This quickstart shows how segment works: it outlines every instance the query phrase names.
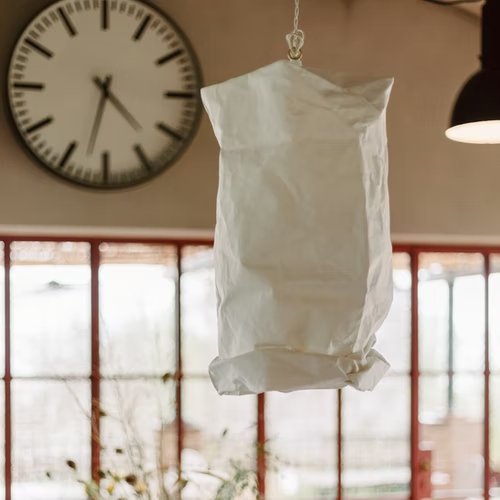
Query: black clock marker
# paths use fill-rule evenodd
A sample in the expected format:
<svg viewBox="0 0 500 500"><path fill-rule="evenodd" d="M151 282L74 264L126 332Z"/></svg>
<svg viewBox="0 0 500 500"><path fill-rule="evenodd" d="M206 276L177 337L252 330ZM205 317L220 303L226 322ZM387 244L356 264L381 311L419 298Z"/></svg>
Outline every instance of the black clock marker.
<svg viewBox="0 0 500 500"><path fill-rule="evenodd" d="M52 54L54 53L42 45L30 38L25 38L24 43L42 55L48 58L52 58L54 54Z"/></svg>
<svg viewBox="0 0 500 500"><path fill-rule="evenodd" d="M101 29L106 30L109 28L109 7L108 0L102 0L101 7Z"/></svg>
<svg viewBox="0 0 500 500"><path fill-rule="evenodd" d="M44 84L42 83L22 82L13 82L13 87L17 89L30 90L43 90L44 88Z"/></svg>
<svg viewBox="0 0 500 500"><path fill-rule="evenodd" d="M183 49L178 49L174 51L161 57L156 60L156 65L162 65L172 60L177 57L183 53Z"/></svg>
<svg viewBox="0 0 500 500"><path fill-rule="evenodd" d="M195 97L195 95L193 92L173 91L168 91L166 92L165 92L164 96L168 98L176 98L187 99L191 99Z"/></svg>
<svg viewBox="0 0 500 500"><path fill-rule="evenodd" d="M140 40L151 20L151 15L146 15L138 27L136 31L133 36L133 40L137 41Z"/></svg>
<svg viewBox="0 0 500 500"><path fill-rule="evenodd" d="M53 117L49 116L33 124L29 127L26 129L26 133L30 134L49 124L53 122Z"/></svg>
<svg viewBox="0 0 500 500"><path fill-rule="evenodd" d="M108 184L109 176L109 160L110 156L109 151L104 151L102 154L101 160L102 174L103 181Z"/></svg>
<svg viewBox="0 0 500 500"><path fill-rule="evenodd" d="M75 27L61 6L57 10L58 14L68 33L71 37L76 36L77 32Z"/></svg>
<svg viewBox="0 0 500 500"><path fill-rule="evenodd" d="M179 134L179 133L172 129L162 122L158 122L156 126L161 131L172 137L177 140L181 141L184 140L183 136Z"/></svg>
<svg viewBox="0 0 500 500"><path fill-rule="evenodd" d="M151 165L147 157L146 156L144 151L141 145L134 145L134 150L138 157L141 163L141 165L149 171L153 170L152 169Z"/></svg>
<svg viewBox="0 0 500 500"><path fill-rule="evenodd" d="M74 151L77 146L77 142L73 141L68 145L59 162L58 165L59 168L63 168L66 165Z"/></svg>

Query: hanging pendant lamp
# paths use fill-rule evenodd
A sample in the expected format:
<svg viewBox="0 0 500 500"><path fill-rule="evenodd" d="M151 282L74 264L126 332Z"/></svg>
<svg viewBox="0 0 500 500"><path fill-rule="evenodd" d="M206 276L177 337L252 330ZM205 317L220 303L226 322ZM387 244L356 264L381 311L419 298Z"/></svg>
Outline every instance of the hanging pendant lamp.
<svg viewBox="0 0 500 500"><path fill-rule="evenodd" d="M386 110L393 80L389 78L373 80L312 71L301 65L305 34L299 28L299 0L295 0L293 31L287 36L289 60L281 60L201 90L201 96L220 146L216 232L214 252L217 299L219 354L210 364L209 373L219 394L243 395L275 391L286 392L309 389L338 389L348 385L363 391L372 390L390 366L374 348L376 334L389 311L393 294L387 168Z"/></svg>
<svg viewBox="0 0 500 500"><path fill-rule="evenodd" d="M450 127L444 132L449 139L460 142L479 144L500 144L500 0L486 0L482 10L482 44L481 69L468 80L458 95L452 114Z"/></svg>

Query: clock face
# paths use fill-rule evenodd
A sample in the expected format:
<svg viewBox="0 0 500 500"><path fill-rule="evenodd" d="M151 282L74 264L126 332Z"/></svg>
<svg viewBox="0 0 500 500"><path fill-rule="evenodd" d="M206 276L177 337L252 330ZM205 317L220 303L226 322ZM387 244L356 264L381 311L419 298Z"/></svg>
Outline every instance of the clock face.
<svg viewBox="0 0 500 500"><path fill-rule="evenodd" d="M66 179L83 185L102 188L126 187L142 182L158 174L174 162L189 144L198 124L201 108L199 96L201 77L196 57L187 39L171 19L153 7L138 0L61 0L50 5L33 19L19 38L12 54L8 77L8 96L13 121L24 143L39 161L54 173Z"/></svg>

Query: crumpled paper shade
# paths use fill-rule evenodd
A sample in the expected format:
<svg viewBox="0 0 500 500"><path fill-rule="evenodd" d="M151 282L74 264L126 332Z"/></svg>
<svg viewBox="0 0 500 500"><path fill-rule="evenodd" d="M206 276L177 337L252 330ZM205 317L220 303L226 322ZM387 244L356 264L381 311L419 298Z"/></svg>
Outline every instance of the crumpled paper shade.
<svg viewBox="0 0 500 500"><path fill-rule="evenodd" d="M218 307L219 355L210 365L210 376L219 394L249 394L273 390L288 392L293 390L339 388L350 385L360 390L371 390L390 366L373 347L377 330L387 315L392 299L392 260L387 182L387 148L385 112L393 80L386 79L349 83L345 77L326 78L288 61L280 61L245 75L202 89L202 98L220 146L220 170L215 241L215 264Z"/></svg>

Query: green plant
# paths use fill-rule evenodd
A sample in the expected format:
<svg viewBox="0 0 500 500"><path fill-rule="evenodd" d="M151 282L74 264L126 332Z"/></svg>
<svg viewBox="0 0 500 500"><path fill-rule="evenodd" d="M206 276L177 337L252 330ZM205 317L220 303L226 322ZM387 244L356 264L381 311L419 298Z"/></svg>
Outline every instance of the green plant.
<svg viewBox="0 0 500 500"><path fill-rule="evenodd" d="M235 500L246 494L251 494L253 498L258 498L258 490L255 470L247 467L242 461L234 460L229 460L226 474L217 473L208 468L204 470L190 470L188 475L183 475L175 481L174 486L169 489L165 486L157 493L151 486L151 480L155 471L145 472L139 476L133 473L125 474L120 474L111 470L99 470L99 481L83 479L79 474L78 465L70 458L66 462L67 467L73 471L75 481L81 484L84 491L89 500L129 500L133 498L148 500L171 500L178 499L182 490L191 483L196 481L192 476L207 476L215 480L219 483L212 500ZM124 450L116 449L116 454L122 454ZM46 473L49 478L52 474Z"/></svg>
<svg viewBox="0 0 500 500"><path fill-rule="evenodd" d="M204 492L203 500L236 500L240 498L258 499L257 476L255 468L249 467L246 463L254 463L253 454L240 460L230 459L221 467L207 467L182 471L180 476L174 468L166 469L161 458L163 441L161 436L154 463L146 458L151 456L151 450L140 436L137 413L138 404L128 395L130 409L125 403L126 398L117 380L115 386L119 412L115 416L101 407L99 419L113 419L122 429L123 442L112 450L106 450L110 467L99 471L99 480L85 478L75 460L68 458L65 464L72 472L75 481L81 484L84 492L89 500L178 500L184 490L190 486ZM216 440L220 447L230 437L230 433L226 428ZM163 384L175 383L175 374L165 374L161 379ZM256 453L267 453L264 447L254 447ZM166 422L161 413L158 421L162 422L162 429ZM207 493L206 479L210 479L210 493ZM76 400L76 396L69 385L66 386ZM116 457L117 463L109 460L110 455ZM90 420L92 417L80 407ZM46 476L52 477L49 471ZM92 421L92 429L96 428ZM104 445L100 443L103 450Z"/></svg>

